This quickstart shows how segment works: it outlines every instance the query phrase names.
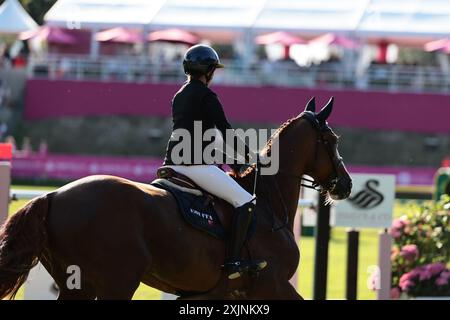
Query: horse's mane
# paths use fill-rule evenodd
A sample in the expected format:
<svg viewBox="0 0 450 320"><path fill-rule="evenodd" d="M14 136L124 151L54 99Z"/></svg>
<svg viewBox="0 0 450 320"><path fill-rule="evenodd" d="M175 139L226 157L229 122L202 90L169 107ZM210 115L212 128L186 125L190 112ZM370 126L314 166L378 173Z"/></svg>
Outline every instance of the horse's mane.
<svg viewBox="0 0 450 320"><path fill-rule="evenodd" d="M270 156L273 143L273 142L276 137L281 135L294 121L299 119L298 115L295 117L291 118L284 122L272 135L268 140L266 144L262 150L266 150L266 154ZM235 175L236 178L244 178L250 175L254 171L255 167L254 163L241 174L239 176Z"/></svg>
<svg viewBox="0 0 450 320"><path fill-rule="evenodd" d="M265 149L267 150L267 154L270 155L271 150L273 143L273 141L275 137L280 135L284 132L286 128L290 126L294 121L299 119L298 115L297 117L296 117L289 119L282 124L274 133L269 139L266 144L263 150Z"/></svg>

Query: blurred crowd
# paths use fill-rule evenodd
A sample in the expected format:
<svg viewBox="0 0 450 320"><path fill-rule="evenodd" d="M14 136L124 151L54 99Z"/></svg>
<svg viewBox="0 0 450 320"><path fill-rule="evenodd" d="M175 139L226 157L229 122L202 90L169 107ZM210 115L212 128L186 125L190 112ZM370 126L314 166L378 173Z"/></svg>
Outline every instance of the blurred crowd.
<svg viewBox="0 0 450 320"><path fill-rule="evenodd" d="M9 44L0 40L0 68L3 69L18 68L22 68L26 67L29 55L30 55L30 49L27 41L16 41L11 44Z"/></svg>
<svg viewBox="0 0 450 320"><path fill-rule="evenodd" d="M0 141L8 134L8 123L11 117L11 90L6 81L0 78Z"/></svg>

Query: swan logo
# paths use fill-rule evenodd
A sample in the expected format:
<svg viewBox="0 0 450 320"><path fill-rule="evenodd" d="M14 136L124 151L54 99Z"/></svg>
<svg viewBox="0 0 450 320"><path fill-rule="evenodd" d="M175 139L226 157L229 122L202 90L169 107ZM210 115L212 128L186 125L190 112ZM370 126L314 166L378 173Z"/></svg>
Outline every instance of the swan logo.
<svg viewBox="0 0 450 320"><path fill-rule="evenodd" d="M358 192L347 200L355 207L361 209L370 209L376 207L382 203L385 197L379 192L375 189L380 185L379 181L374 179L369 179L365 184L362 190Z"/></svg>
<svg viewBox="0 0 450 320"><path fill-rule="evenodd" d="M334 221L334 225L341 227L364 228L389 228L392 223L392 215L395 196L395 175L389 174L377 174L355 173L352 174L353 186L353 190L350 197L343 201L336 202Z"/></svg>

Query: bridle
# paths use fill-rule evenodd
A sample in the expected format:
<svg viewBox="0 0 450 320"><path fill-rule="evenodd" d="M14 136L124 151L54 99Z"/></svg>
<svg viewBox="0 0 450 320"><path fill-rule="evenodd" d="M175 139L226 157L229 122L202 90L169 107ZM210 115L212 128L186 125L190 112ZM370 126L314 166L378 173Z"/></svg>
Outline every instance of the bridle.
<svg viewBox="0 0 450 320"><path fill-rule="evenodd" d="M318 138L316 142L314 162L317 162L319 144L323 144L329 156L333 166L333 172L325 182L321 183L313 179L309 179L295 173L285 171L280 169L278 172L288 177L298 179L301 186L315 190L322 193L325 192L332 192L336 186L339 178L338 170L343 164L343 158L334 153L330 144L324 137L324 133L331 132L331 130L326 121L324 123L320 123L313 112L309 111L304 111L299 117L307 120L318 133ZM289 216L287 207L277 181L278 180L274 179L274 185L283 208L285 216L285 220L282 226L275 227L275 222L273 210L272 210L272 227L271 231L274 232L282 229L288 225L289 221ZM261 164L257 162L255 167L254 196L256 193L256 189L257 177L259 172L258 168ZM308 182L309 184L303 183Z"/></svg>
<svg viewBox="0 0 450 320"><path fill-rule="evenodd" d="M343 164L343 158L334 153L330 144L328 140L324 139L324 133L332 132L326 121L324 123L320 123L313 112L309 111L304 111L299 117L307 120L311 124L318 134L318 138L316 142L314 162L315 164L317 162L319 146L319 144L323 144L328 155L329 156L333 166L333 173L323 182L319 182L313 179L309 179L294 173L283 171L285 170L279 170L279 172L289 177L299 179L301 186L308 188L313 189L319 192L333 191L336 186L337 182L339 178L339 169ZM310 184L303 183L302 181L310 183Z"/></svg>

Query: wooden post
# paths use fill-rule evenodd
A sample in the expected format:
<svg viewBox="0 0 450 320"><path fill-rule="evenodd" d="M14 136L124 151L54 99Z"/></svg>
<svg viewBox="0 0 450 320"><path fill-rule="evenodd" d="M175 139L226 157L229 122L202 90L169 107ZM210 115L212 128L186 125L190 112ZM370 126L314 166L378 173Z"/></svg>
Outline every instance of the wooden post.
<svg viewBox="0 0 450 320"><path fill-rule="evenodd" d="M359 231L355 230L356 229L352 229L347 232L347 237L348 242L347 249L347 265L346 288L346 296L347 300L357 300L357 296L358 262L359 236Z"/></svg>

